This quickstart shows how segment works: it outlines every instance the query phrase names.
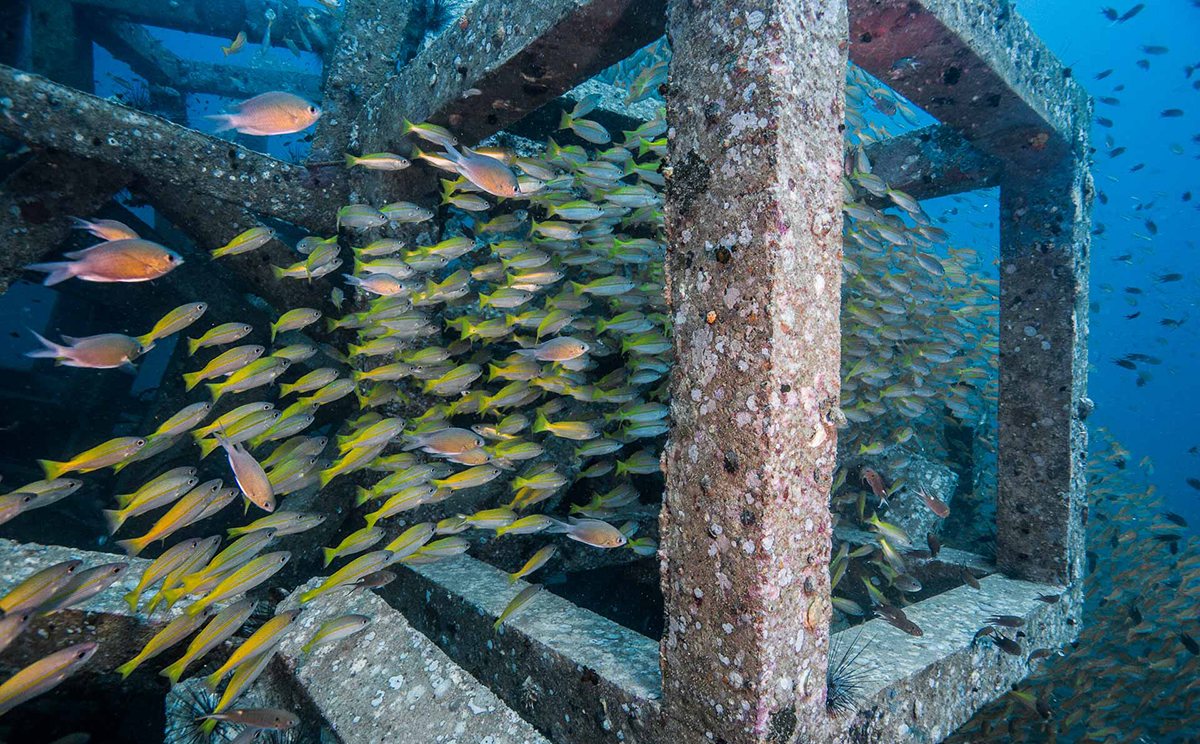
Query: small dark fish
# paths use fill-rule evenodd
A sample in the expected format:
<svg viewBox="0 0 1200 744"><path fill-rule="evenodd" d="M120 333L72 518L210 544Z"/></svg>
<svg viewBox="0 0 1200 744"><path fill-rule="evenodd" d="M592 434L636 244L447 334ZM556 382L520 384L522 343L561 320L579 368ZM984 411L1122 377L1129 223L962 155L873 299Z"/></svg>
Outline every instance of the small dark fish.
<svg viewBox="0 0 1200 744"><path fill-rule="evenodd" d="M1144 294L1143 290L1137 287L1127 287L1123 289L1126 294L1139 295Z"/></svg>
<svg viewBox="0 0 1200 744"><path fill-rule="evenodd" d="M1041 648L1033 651L1030 655L1028 661L1032 661L1052 656L1054 652L1053 649Z"/></svg>
<svg viewBox="0 0 1200 744"><path fill-rule="evenodd" d="M1130 320L1138 317L1141 315L1141 311L1139 311L1125 316L1125 318Z"/></svg>
<svg viewBox="0 0 1200 744"><path fill-rule="evenodd" d="M1143 621L1143 615L1134 605L1130 605L1127 611L1129 619L1136 625L1140 625Z"/></svg>
<svg viewBox="0 0 1200 744"><path fill-rule="evenodd" d="M1164 318L1158 323L1161 325L1173 328L1178 328L1187 322L1187 318L1179 319L1179 320L1168 318Z"/></svg>
<svg viewBox="0 0 1200 744"><path fill-rule="evenodd" d="M1111 68L1096 74L1095 77L1096 80L1102 80L1106 78L1111 75L1115 71ZM1113 11L1113 12L1115 16L1115 11Z"/></svg>
<svg viewBox="0 0 1200 744"><path fill-rule="evenodd" d="M1157 533L1152 535L1153 539L1163 543L1173 543L1177 542L1181 539L1181 535L1173 533Z"/></svg>
<svg viewBox="0 0 1200 744"><path fill-rule="evenodd" d="M1180 634L1180 640L1188 651L1194 656L1200 655L1200 644L1185 632L1181 631Z"/></svg>
<svg viewBox="0 0 1200 744"><path fill-rule="evenodd" d="M1124 359L1117 359L1112 361L1114 364L1120 367L1131 370L1137 370L1136 365L1132 362L1128 360Z"/></svg>
<svg viewBox="0 0 1200 744"><path fill-rule="evenodd" d="M1200 491L1200 479L1194 478L1187 478L1186 481L1187 484L1194 489Z"/></svg>
<svg viewBox="0 0 1200 744"><path fill-rule="evenodd" d="M891 620L897 619L902 620L908 620L902 609L889 605L880 605L874 608L874 612L880 617Z"/></svg>
<svg viewBox="0 0 1200 744"><path fill-rule="evenodd" d="M1052 711L1048 703L1042 699L1038 699L1035 704L1036 709L1040 717L1044 720L1049 720L1052 716Z"/></svg>
<svg viewBox="0 0 1200 744"><path fill-rule="evenodd" d="M962 577L966 584L972 588L977 590L981 589L980 583L969 569L963 569L962 573Z"/></svg>
<svg viewBox="0 0 1200 744"><path fill-rule="evenodd" d="M1144 3L1138 3L1118 19L1118 22L1123 23L1130 20L1141 12L1146 7Z"/></svg>
<svg viewBox="0 0 1200 744"><path fill-rule="evenodd" d="M974 634L973 643L984 637L994 634L996 629L990 625L986 625Z"/></svg>
<svg viewBox="0 0 1200 744"><path fill-rule="evenodd" d="M1157 276L1154 280L1160 283L1168 283L1181 281L1184 278L1182 273L1168 273Z"/></svg>
<svg viewBox="0 0 1200 744"><path fill-rule="evenodd" d="M1176 118L1184 116L1184 111L1180 109L1173 109L1175 108L1163 110L1159 115L1164 118Z"/></svg>
<svg viewBox="0 0 1200 744"><path fill-rule="evenodd" d="M1053 604L1057 603L1060 599L1062 595L1054 594L1042 594L1035 598L1038 600L1048 604Z"/></svg>
<svg viewBox="0 0 1200 744"><path fill-rule="evenodd" d="M381 570L364 576L355 583L355 589L376 589L385 586L393 581L398 576L393 572L385 570Z"/></svg>
<svg viewBox="0 0 1200 744"><path fill-rule="evenodd" d="M1158 232L1158 228L1156 224L1151 220L1145 220L1145 225L1148 231L1152 235L1156 235Z"/></svg>
<svg viewBox="0 0 1200 744"><path fill-rule="evenodd" d="M1103 117L1096 117L1095 122L1100 125L1107 128L1111 128L1114 126L1114 122L1110 119Z"/></svg>
<svg viewBox="0 0 1200 744"><path fill-rule="evenodd" d="M1145 167L1145 163L1138 163L1129 170L1130 173L1139 171Z"/></svg>
<svg viewBox="0 0 1200 744"><path fill-rule="evenodd" d="M1023 619L1017 616L1007 615L999 615L988 618L986 622L992 625L1001 627L1014 628L1022 627L1025 623Z"/></svg>
<svg viewBox="0 0 1200 744"><path fill-rule="evenodd" d="M1020 644L997 633L992 636L992 642L1002 651L1011 655L1018 656L1022 655L1022 650Z"/></svg>
<svg viewBox="0 0 1200 744"><path fill-rule="evenodd" d="M1163 55L1169 53L1169 48L1165 46L1155 45L1144 45L1139 48L1145 53L1152 55Z"/></svg>
<svg viewBox="0 0 1200 744"><path fill-rule="evenodd" d="M1188 191L1183 193L1180 199L1184 202L1189 202L1192 198L1192 191Z"/></svg>
<svg viewBox="0 0 1200 744"><path fill-rule="evenodd" d="M1102 191L1098 191L1097 197L1102 204L1108 204L1108 197L1106 193Z"/></svg>
<svg viewBox="0 0 1200 744"><path fill-rule="evenodd" d="M1119 11L1111 7L1105 7L1100 10L1101 15L1105 17L1106 20L1113 22L1117 22L1119 19Z"/></svg>
<svg viewBox="0 0 1200 744"><path fill-rule="evenodd" d="M1128 150L1125 146L1115 148L1107 153L1110 159L1115 158L1123 154Z"/></svg>
<svg viewBox="0 0 1200 744"><path fill-rule="evenodd" d="M936 558L941 549L940 541L938 539L933 533L927 533L927 543L931 557Z"/></svg>
<svg viewBox="0 0 1200 744"><path fill-rule="evenodd" d="M1141 70L1148 71L1150 67L1150 63L1148 59L1141 59L1136 62L1136 64Z"/></svg>
<svg viewBox="0 0 1200 744"><path fill-rule="evenodd" d="M1168 512L1164 512L1162 516L1169 521L1179 526L1184 527L1188 526L1186 519L1180 515L1169 511Z"/></svg>
<svg viewBox="0 0 1200 744"><path fill-rule="evenodd" d="M1115 106L1120 105L1120 100L1114 97L1101 97L1096 100L1103 104L1108 105Z"/></svg>

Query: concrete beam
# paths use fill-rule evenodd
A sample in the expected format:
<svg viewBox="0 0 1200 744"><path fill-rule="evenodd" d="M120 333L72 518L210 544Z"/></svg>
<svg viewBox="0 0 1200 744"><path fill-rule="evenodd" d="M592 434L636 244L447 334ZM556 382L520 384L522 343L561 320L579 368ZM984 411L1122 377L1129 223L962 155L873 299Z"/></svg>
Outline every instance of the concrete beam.
<svg viewBox="0 0 1200 744"><path fill-rule="evenodd" d="M982 152L946 125L933 125L868 145L864 150L872 164L873 172L895 189L903 191L921 200L929 199L998 186L1004 166L1002 162ZM876 206L892 206L891 200L880 200Z"/></svg>
<svg viewBox="0 0 1200 744"><path fill-rule="evenodd" d="M123 168L143 177L161 180L169 188L196 196L207 196L314 230L333 228L337 208L344 202L332 184L318 184L305 167L283 162L216 137L210 136L13 68L0 65L0 92L11 101L0 118L0 134L22 140L32 147L46 147Z"/></svg>
<svg viewBox="0 0 1200 744"><path fill-rule="evenodd" d="M983 3L972 0L848 0L850 23L850 60L885 82L986 153L1005 162L1010 170L1050 170L1067 154L1083 159L1087 153L1085 135L1091 123L1091 106L1086 93L1009 3Z"/></svg>
<svg viewBox="0 0 1200 744"><path fill-rule="evenodd" d="M1047 604L1036 597L1061 592L1062 588L1013 580L995 574L982 580L980 590L961 587L905 608L906 616L922 628L924 636L913 638L879 618L837 634L836 647L861 652L850 668L863 676L856 714L839 722L839 731L832 741L842 744L881 744L896 742L924 742L932 744L942 741L986 704L1007 693L1013 684L1027 677L1035 663L1028 660L1034 649L1055 649L1077 638L1083 601L1079 587L1065 593L1057 603ZM1004 653L988 639L974 640L974 635L991 615L1010 615L1023 619L1020 655ZM1000 628L1005 637L1014 639L1015 629Z"/></svg>
<svg viewBox="0 0 1200 744"><path fill-rule="evenodd" d="M364 152L388 151L408 153L401 129L405 117L415 122L430 121L450 128L463 143L472 144L508 126L655 39L662 31L663 0L550 0L540 3L514 3L509 0L480 0L467 8L461 18L414 58L385 87L365 102L348 139L352 150ZM369 172L357 175L356 189L375 202L385 197L387 174ZM408 175L404 188L415 190L420 184L436 189L436 179Z"/></svg>
<svg viewBox="0 0 1200 744"><path fill-rule="evenodd" d="M91 14L96 42L114 56L127 64L150 84L171 87L183 93L211 94L241 100L272 90L285 90L319 103L321 99L321 82L318 75L267 68L252 68L234 64L213 64L184 59L170 51L141 24L110 20Z"/></svg>
<svg viewBox="0 0 1200 744"><path fill-rule="evenodd" d="M318 52L325 47L320 40L331 38L336 32L336 16L322 8L301 7L296 3L280 3L269 0L172 0L168 3L157 0L71 0L78 6L94 10L108 18L232 40L239 31L246 31L249 45L261 44L267 24L266 11L269 7L277 16L271 24L271 46L286 48L283 38L289 38L300 45L299 29L303 28ZM311 24L301 17L312 13L321 36L313 33Z"/></svg>
<svg viewBox="0 0 1200 744"><path fill-rule="evenodd" d="M370 591L347 593L342 591L322 596L305 605L278 647L284 664L293 672L295 680L344 744L425 744L436 741L501 741L510 744L548 744L547 740L499 699L488 687L462 669L398 612ZM370 628L342 642L319 647L304 655L300 650L324 622L349 613L371 616ZM298 592L318 586L320 577L305 584L280 604L279 610L295 609Z"/></svg>
<svg viewBox="0 0 1200 744"><path fill-rule="evenodd" d="M1006 574L1035 581L1066 583L1082 580L1085 550L1087 429L1084 420L1092 408L1087 396L1090 234L1093 187L1086 162L1066 160L1053 172L1030 178L1011 173L1000 188L1000 282L997 537L998 565Z"/></svg>
<svg viewBox="0 0 1200 744"><path fill-rule="evenodd" d="M674 328L675 362L671 379L672 432L663 459L667 485L661 518L661 570L667 628L662 644L664 707L670 741L716 739L735 744L823 740L828 731L824 686L831 609L828 565L831 534L829 499L836 452L840 344L841 216L846 15L844 5L816 0L696 3L670 0L668 19L672 56L666 120L673 131L668 152L666 283Z"/></svg>
<svg viewBox="0 0 1200 744"><path fill-rule="evenodd" d="M131 181L132 175L118 166L87 161L73 155L51 150L40 153L26 163L4 181L0 190L0 236L4 236L5 248L0 253L0 295L22 274L24 265L36 262L57 248L71 233L70 215L90 217Z"/></svg>
<svg viewBox="0 0 1200 744"><path fill-rule="evenodd" d="M324 69L322 84L324 114L317 124L312 146L310 161L338 160L348 148L356 118L366 100L378 92L388 78L395 74L414 4L413 0L347 0L343 13L341 32L334 45Z"/></svg>
<svg viewBox="0 0 1200 744"><path fill-rule="evenodd" d="M632 744L671 741L663 736L660 715L661 679L658 665L659 643L543 590L524 610L507 621L499 634L491 626L509 602L527 583L520 581L510 587L505 573L465 555L431 564L407 567L400 579L379 591L388 603L400 610L413 626L437 642L446 653L555 742L611 741L615 739Z"/></svg>

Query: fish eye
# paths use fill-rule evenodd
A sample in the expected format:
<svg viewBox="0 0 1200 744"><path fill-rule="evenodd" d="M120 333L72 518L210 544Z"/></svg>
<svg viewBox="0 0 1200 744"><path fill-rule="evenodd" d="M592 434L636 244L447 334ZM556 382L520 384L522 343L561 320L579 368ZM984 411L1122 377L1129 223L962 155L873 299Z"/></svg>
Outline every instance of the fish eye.
<svg viewBox="0 0 1200 744"><path fill-rule="evenodd" d="M144 446L147 440L143 439L139 439L134 443L138 446Z"/></svg>
<svg viewBox="0 0 1200 744"><path fill-rule="evenodd" d="M309 113L316 113L317 110L315 106L309 106L308 109Z"/></svg>

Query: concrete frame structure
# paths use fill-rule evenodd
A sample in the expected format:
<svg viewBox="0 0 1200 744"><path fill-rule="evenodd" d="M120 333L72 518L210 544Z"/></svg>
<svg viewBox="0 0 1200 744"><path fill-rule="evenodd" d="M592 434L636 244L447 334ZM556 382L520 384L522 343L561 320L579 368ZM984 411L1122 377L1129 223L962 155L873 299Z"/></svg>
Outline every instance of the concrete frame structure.
<svg viewBox="0 0 1200 744"><path fill-rule="evenodd" d="M648 8L620 0L554 0L552 9L481 0L448 32L387 83L385 65L355 56L371 23L392 4L350 0L324 76L337 110L317 138L381 149L396 136L380 118L396 106L480 138L509 125L667 30L674 51L669 87L668 289L675 326L671 440L663 459L667 480L661 523L661 572L669 627L658 651L609 621L557 600L554 622L530 612L493 637L496 570L470 559L413 570L428 598L385 595L411 622L554 741L781 743L938 741L1029 672L1028 662L972 638L983 617L998 612L1023 617L1026 649L1059 646L1077 635L1087 501L1084 486L1088 256L1092 188L1086 165L1091 101L1008 4L968 0L673 0ZM846 58L879 77L942 123L868 148L879 173L892 185L923 199L1000 185L1001 303L997 570L976 590L958 587L908 609L927 635L914 641L877 619L861 629L873 642L860 662L875 671L859 711L843 719L827 714L823 682L829 649L829 491L837 438L842 80ZM246 225L265 214L319 230L340 198L383 194L376 174L324 182L270 179L272 192L246 182L204 178L194 158L167 175L154 160L105 157L105 148L55 138L55 127L108 131L127 111L66 87L86 87L79 12L100 9L125 22L237 32L235 18L256 0L162 3L132 0L55 0L54 12L35 22L32 64L57 84L4 69L0 95L14 101L0 131L53 149L40 156L96 174L118 189L131 182L174 222L206 243L205 224ZM219 146L263 173L304 170L138 113L138 133L172 132L183 149L202 154ZM53 227L21 234L21 259L52 248ZM372 76L375 96L350 95L350 74ZM82 213L97 196L48 195ZM171 179L199 191L185 200L158 186ZM53 54L41 48L38 23L59 37ZM991 571L977 556L956 558L978 574ZM22 114L41 116L38 131L20 126ZM468 89L493 112L463 104ZM22 230L5 208L3 233ZM512 90L522 71L536 81Z"/></svg>

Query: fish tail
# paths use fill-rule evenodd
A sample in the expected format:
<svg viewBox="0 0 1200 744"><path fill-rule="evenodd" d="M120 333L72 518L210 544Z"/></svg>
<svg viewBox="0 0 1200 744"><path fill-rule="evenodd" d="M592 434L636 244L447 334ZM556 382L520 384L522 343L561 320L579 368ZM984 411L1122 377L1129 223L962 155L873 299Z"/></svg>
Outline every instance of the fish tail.
<svg viewBox="0 0 1200 744"><path fill-rule="evenodd" d="M53 480L60 477L69 471L70 467L68 463L48 460L38 460L45 473L47 480Z"/></svg>
<svg viewBox="0 0 1200 744"><path fill-rule="evenodd" d="M270 326L271 330L271 335L270 339L273 343L278 333L278 327L275 323Z"/></svg>
<svg viewBox="0 0 1200 744"><path fill-rule="evenodd" d="M209 390L212 396L214 404L218 402L223 393L223 388L222 384L207 384L206 386Z"/></svg>
<svg viewBox="0 0 1200 744"><path fill-rule="evenodd" d="M496 365L488 363L488 368L489 374L488 381L490 382L502 373L502 369Z"/></svg>
<svg viewBox="0 0 1200 744"><path fill-rule="evenodd" d="M201 381L201 375L198 371L193 373L184 373L182 376L185 383L185 391L190 391Z"/></svg>
<svg viewBox="0 0 1200 744"><path fill-rule="evenodd" d="M205 686L211 691L215 691L221 680L224 676L224 672L223 669L219 669L205 678Z"/></svg>
<svg viewBox="0 0 1200 744"><path fill-rule="evenodd" d="M216 440L203 439L196 441L201 451L200 460L204 459L215 449L220 445Z"/></svg>
<svg viewBox="0 0 1200 744"><path fill-rule="evenodd" d="M569 113L565 110L562 110L558 129L567 129L571 127L573 121Z"/></svg>
<svg viewBox="0 0 1200 744"><path fill-rule="evenodd" d="M415 125L410 121L406 118L402 118L402 134L407 134L415 130Z"/></svg>
<svg viewBox="0 0 1200 744"><path fill-rule="evenodd" d="M365 377L366 372L359 370L351 370L351 376L355 383L361 382Z"/></svg>
<svg viewBox="0 0 1200 744"><path fill-rule="evenodd" d="M176 684L178 682L184 671L184 667L182 666L184 659L180 659L180 660L163 669L160 673L162 676L166 676L172 684Z"/></svg>
<svg viewBox="0 0 1200 744"><path fill-rule="evenodd" d="M216 726L217 722L215 719L208 719L203 722L200 727L201 732L206 736L211 735Z"/></svg>
<svg viewBox="0 0 1200 744"><path fill-rule="evenodd" d="M73 262L52 262L46 263L31 264L24 268L27 270L37 271L49 273L43 282L43 286L52 286L68 279L75 275L72 266Z"/></svg>
<svg viewBox="0 0 1200 744"><path fill-rule="evenodd" d="M62 358L68 347L52 342L31 329L27 329L43 344L43 348L33 350L25 353L25 356L32 358Z"/></svg>
<svg viewBox="0 0 1200 744"><path fill-rule="evenodd" d="M572 288L575 295L579 295L582 294L585 288L581 283L571 281L573 282L569 282Z"/></svg>
<svg viewBox="0 0 1200 744"><path fill-rule="evenodd" d="M327 568L337 556L337 550L334 548L322 548L324 558L323 559L323 568Z"/></svg>
<svg viewBox="0 0 1200 744"><path fill-rule="evenodd" d="M195 602L187 607L185 611L188 616L194 617L206 608L208 604L202 598L202 600Z"/></svg>
<svg viewBox="0 0 1200 744"><path fill-rule="evenodd" d="M360 486L356 486L356 493L355 506L360 506L371 500L372 496L371 491Z"/></svg>
<svg viewBox="0 0 1200 744"><path fill-rule="evenodd" d="M125 521L125 515L122 511L114 510L103 510L103 515L110 535L118 531Z"/></svg>
<svg viewBox="0 0 1200 744"><path fill-rule="evenodd" d="M485 294L481 292L479 295L479 303L481 309L486 307L492 296Z"/></svg>
<svg viewBox="0 0 1200 744"><path fill-rule="evenodd" d="M114 671L118 672L121 676L122 680L126 679L141 663L141 657L136 657L116 668Z"/></svg>
<svg viewBox="0 0 1200 744"><path fill-rule="evenodd" d="M135 337L135 341L144 349L150 349L155 339L153 331L142 336Z"/></svg>
<svg viewBox="0 0 1200 744"><path fill-rule="evenodd" d="M285 397L291 393L295 388L295 384L280 383L280 392L279 397L281 398Z"/></svg>
<svg viewBox="0 0 1200 744"><path fill-rule="evenodd" d="M123 598L129 606L132 612L136 613L140 598L141 593L139 589L135 589L123 595Z"/></svg>
<svg viewBox="0 0 1200 744"><path fill-rule="evenodd" d="M281 279L285 278L286 270L278 266L271 265L271 271L273 275L276 279Z"/></svg>
<svg viewBox="0 0 1200 744"><path fill-rule="evenodd" d="M549 423L544 414L539 412L537 415L531 431L533 433L537 433L549 430Z"/></svg>
<svg viewBox="0 0 1200 744"><path fill-rule="evenodd" d="M200 339L187 338L188 348L188 355L190 356L194 355L196 351L200 348Z"/></svg>
<svg viewBox="0 0 1200 744"><path fill-rule="evenodd" d="M616 475L619 476L628 470L629 466L624 462L618 461L616 467Z"/></svg>
<svg viewBox="0 0 1200 744"><path fill-rule="evenodd" d="M116 544L124 550L129 557L135 557L146 547L146 543L140 538L118 541Z"/></svg>
<svg viewBox="0 0 1200 744"><path fill-rule="evenodd" d="M373 512L364 516L367 525L367 529L373 529L380 518L377 512Z"/></svg>
<svg viewBox="0 0 1200 744"><path fill-rule="evenodd" d="M338 474L330 471L333 469L327 469L320 472L318 477L321 487L322 488L326 487L331 480Z"/></svg>
<svg viewBox="0 0 1200 744"><path fill-rule="evenodd" d="M359 163L359 159L349 153L345 153L345 164L347 168L353 167Z"/></svg>
<svg viewBox="0 0 1200 744"><path fill-rule="evenodd" d="M72 229L79 229L90 230L93 225L90 221L73 216L68 217L72 222Z"/></svg>
<svg viewBox="0 0 1200 744"><path fill-rule="evenodd" d="M156 593L146 607L146 614L153 614L155 610L163 600L162 590Z"/></svg>
<svg viewBox="0 0 1200 744"><path fill-rule="evenodd" d="M515 584L519 579L519 572L507 573L509 586Z"/></svg>
<svg viewBox="0 0 1200 744"><path fill-rule="evenodd" d="M236 114L214 114L210 115L205 115L204 118L212 120L216 122L215 132L221 132L230 130L236 127Z"/></svg>

